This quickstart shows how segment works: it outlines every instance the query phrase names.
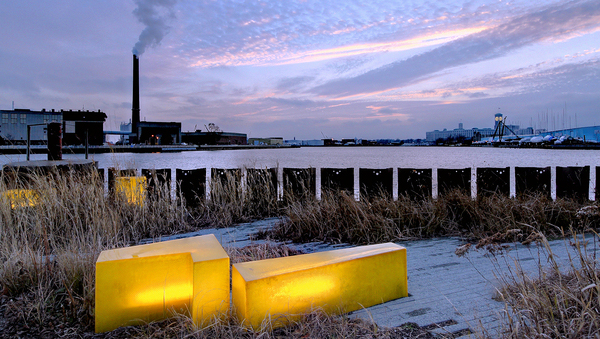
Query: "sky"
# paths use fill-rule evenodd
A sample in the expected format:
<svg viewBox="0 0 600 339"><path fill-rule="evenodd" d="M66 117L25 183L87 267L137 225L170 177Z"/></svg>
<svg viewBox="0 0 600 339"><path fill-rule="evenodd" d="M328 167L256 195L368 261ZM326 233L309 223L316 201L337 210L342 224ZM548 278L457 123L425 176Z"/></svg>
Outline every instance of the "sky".
<svg viewBox="0 0 600 339"><path fill-rule="evenodd" d="M303 139L340 138L391 139L425 138L425 131L457 128L460 122L467 128L493 128L494 113L504 113L509 124L551 129L600 125L600 1L500 0L445 1L391 0L275 0L265 1L151 0L55 1L21 0L4 2L0 18L0 109L23 108L35 110L46 109L101 110L108 115L104 130L118 130L120 123L131 119L132 75L132 52L140 56L141 119L149 121L181 121L183 131L203 130L212 122L225 131L245 133L250 137L277 137Z"/></svg>

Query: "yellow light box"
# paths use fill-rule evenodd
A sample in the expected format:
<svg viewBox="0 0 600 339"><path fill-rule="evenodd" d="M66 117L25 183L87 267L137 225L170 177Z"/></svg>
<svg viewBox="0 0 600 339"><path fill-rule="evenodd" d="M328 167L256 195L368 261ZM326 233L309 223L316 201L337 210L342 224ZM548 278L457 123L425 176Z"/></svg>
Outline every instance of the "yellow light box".
<svg viewBox="0 0 600 339"><path fill-rule="evenodd" d="M11 189L1 193L4 200L9 202L12 209L24 207L32 207L38 204L39 197L38 192L34 190L26 189Z"/></svg>
<svg viewBox="0 0 600 339"><path fill-rule="evenodd" d="M145 176L137 176L135 177L119 177L115 179L115 190L118 195L122 195L128 203L143 206L146 195L147 179Z"/></svg>
<svg viewBox="0 0 600 339"><path fill-rule="evenodd" d="M191 315L196 325L203 326L216 316L226 313L229 308L230 293L229 266L229 257L213 234L207 235L103 251L96 262L95 317L95 329L96 333L109 331L124 326L139 324L170 317L175 313Z"/></svg>
<svg viewBox="0 0 600 339"><path fill-rule="evenodd" d="M233 264L232 273L232 300L240 320L256 330L266 326L278 327L286 324L288 320L293 319L315 307L319 307L329 313L348 312L407 296L407 281L406 248L392 243L385 243L316 253ZM266 319L271 319L271 324L262 323Z"/></svg>

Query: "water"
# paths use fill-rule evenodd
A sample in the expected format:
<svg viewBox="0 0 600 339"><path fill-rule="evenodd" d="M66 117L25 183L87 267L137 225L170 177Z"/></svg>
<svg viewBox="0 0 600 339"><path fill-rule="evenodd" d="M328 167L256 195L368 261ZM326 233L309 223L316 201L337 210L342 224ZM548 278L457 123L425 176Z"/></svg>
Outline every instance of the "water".
<svg viewBox="0 0 600 339"><path fill-rule="evenodd" d="M433 176L434 196L437 192L437 168L511 167L511 181L514 181L514 167L552 167L552 178L551 190L555 196L555 166L591 166L590 196L594 196L596 167L600 165L600 150L567 150L523 149L480 147L305 147L290 149L241 150L221 151L196 151L173 153L145 153L91 154L90 159L97 161L100 168L114 167L119 168L153 169L166 168L176 169L217 168L239 168L243 167L262 168L273 167L286 168L317 168L317 182L321 182L319 168L347 168L351 167L355 169L355 192L358 196L358 168L430 168L434 170ZM25 155L0 155L0 164L26 160ZM63 159L83 159L85 155L64 154ZM47 155L32 155L31 160L45 160ZM475 191L475 171L472 170L473 193ZM397 187L397 174L394 172L394 186ZM513 186L511 194L515 195Z"/></svg>
<svg viewBox="0 0 600 339"><path fill-rule="evenodd" d="M323 167L386 168L428 168L505 167L588 166L600 166L600 150L566 150L520 149L476 147L305 147L290 149L242 150L226 151L197 151L173 153L145 153L91 154L90 159L97 161L100 168L112 167L131 168L173 168L188 169L203 168L274 167L319 168ZM0 155L0 165L16 161L25 161L25 155ZM64 154L64 159L84 159L84 154ZM31 160L45 160L47 155L33 154Z"/></svg>

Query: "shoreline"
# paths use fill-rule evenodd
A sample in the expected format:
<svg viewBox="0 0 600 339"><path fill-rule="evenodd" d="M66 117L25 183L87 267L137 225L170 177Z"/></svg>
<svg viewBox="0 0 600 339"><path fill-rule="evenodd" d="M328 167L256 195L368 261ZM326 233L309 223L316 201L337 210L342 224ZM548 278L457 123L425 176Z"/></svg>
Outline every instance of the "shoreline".
<svg viewBox="0 0 600 339"><path fill-rule="evenodd" d="M320 148L324 147L337 148L390 147L462 147L495 148L528 149L546 149L569 150L600 150L600 144L553 145L515 145L505 144L499 145L483 144L461 145L412 145L407 145L299 145L203 145L199 146L193 145L114 145L92 146L88 148L88 154L118 153L169 153L189 151L210 151L264 149L294 149L307 147L310 148ZM27 145L12 145L10 146L0 146L0 154L27 154ZM85 154L85 146L63 146L62 151L63 154ZM30 154L47 154L48 152L46 145L30 145Z"/></svg>
<svg viewBox="0 0 600 339"><path fill-rule="evenodd" d="M198 151L236 150L261 149L283 149L300 148L300 146L290 145L204 145L200 146L190 145L132 145L105 145L101 146L91 146L87 149L89 154L113 153L146 153L169 152ZM26 154L27 150L27 146L23 145L14 145L12 146L0 146L0 154ZM62 149L63 154L85 154L85 146L64 146ZM31 154L48 154L46 145L31 145L30 150Z"/></svg>

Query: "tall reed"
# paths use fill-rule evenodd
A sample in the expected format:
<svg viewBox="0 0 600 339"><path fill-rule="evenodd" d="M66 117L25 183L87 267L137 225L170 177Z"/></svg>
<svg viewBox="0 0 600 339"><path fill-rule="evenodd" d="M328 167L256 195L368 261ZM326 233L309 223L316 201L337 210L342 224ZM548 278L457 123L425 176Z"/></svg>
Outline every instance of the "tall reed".
<svg viewBox="0 0 600 339"><path fill-rule="evenodd" d="M486 196L474 199L460 191L452 191L436 199L428 198L419 199L403 196L394 201L383 194L377 197L356 201L351 193L323 191L321 200L311 199L292 202L285 207L284 214L287 218L276 226L269 234L275 238L299 242L318 241L338 243L365 244L405 239L441 236L458 236L480 238L511 229L521 229L529 234L533 230L540 231L546 234L560 236L560 230L572 227L579 230L597 226L599 218L579 218L578 213L583 205L575 201L563 199L552 200L542 195L513 198L498 195Z"/></svg>
<svg viewBox="0 0 600 339"><path fill-rule="evenodd" d="M541 264L537 276L533 276L523 273L518 261L511 274L500 275L502 284L498 298L506 303L506 308L502 318L501 327L503 331L502 336L508 338L598 338L600 334L600 269L595 253L597 244L594 239L594 248L589 248L588 241L578 237L574 233L571 242L565 241L565 246L573 246L577 252L574 257L569 256L568 264L561 266L551 249L546 238L541 234L540 241L547 255ZM541 269L545 262L551 264L545 269Z"/></svg>
<svg viewBox="0 0 600 339"><path fill-rule="evenodd" d="M48 174L34 174L16 185L16 181L4 180L0 181L0 193L6 193L12 188L30 189L35 193L34 206L15 204L15 208L11 208L11 197L4 194L0 206L0 283L4 294L11 298L2 305L2 312L22 317L31 327L46 325L53 319L60 318L64 325L82 326L90 329L93 323L94 285L94 265L97 257L103 249L125 246L137 243L140 239L187 231L194 229L187 221L183 206L168 198L170 194L167 187L156 187L154 192L146 197L142 205L128 204L123 196L105 194L103 182L96 171L82 172L61 171Z"/></svg>
<svg viewBox="0 0 600 339"><path fill-rule="evenodd" d="M212 179L210 186L210 199L206 200L203 196L198 199L199 203L188 207L188 213L201 224L213 227L228 227L235 223L246 222L253 220L277 216L281 215L281 203L278 198L277 191L277 179L276 172L266 169L247 169L244 179L240 169L225 171Z"/></svg>

